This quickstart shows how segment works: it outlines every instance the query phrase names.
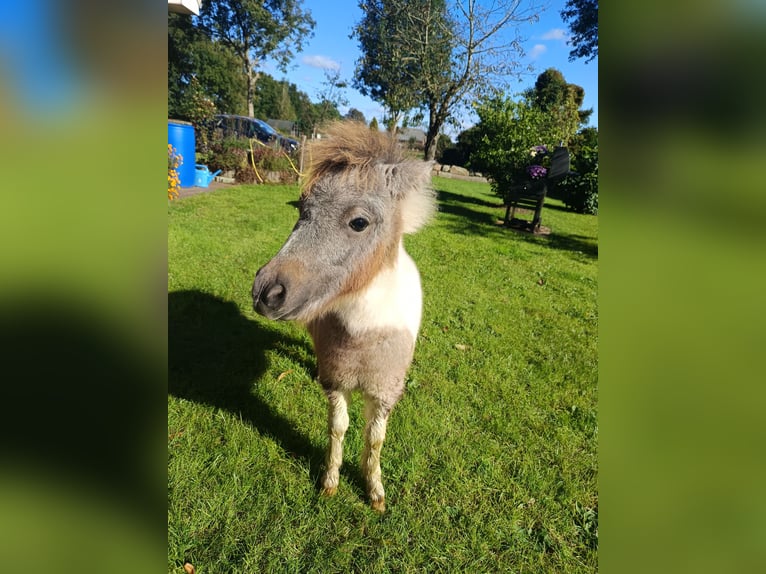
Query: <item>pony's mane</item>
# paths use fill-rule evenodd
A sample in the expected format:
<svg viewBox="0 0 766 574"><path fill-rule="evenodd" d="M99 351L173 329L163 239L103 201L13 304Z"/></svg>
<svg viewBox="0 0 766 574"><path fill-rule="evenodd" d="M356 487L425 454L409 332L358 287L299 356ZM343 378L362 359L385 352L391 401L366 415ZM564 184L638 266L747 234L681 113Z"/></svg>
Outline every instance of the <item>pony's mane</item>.
<svg viewBox="0 0 766 574"><path fill-rule="evenodd" d="M317 181L330 174L344 175L354 173L364 184L373 171L372 167L378 164L394 164L402 161L401 151L395 139L388 134L371 130L363 122L349 121L340 121L332 124L323 131L327 137L311 143L309 149L310 164L303 188L302 197L309 195Z"/></svg>

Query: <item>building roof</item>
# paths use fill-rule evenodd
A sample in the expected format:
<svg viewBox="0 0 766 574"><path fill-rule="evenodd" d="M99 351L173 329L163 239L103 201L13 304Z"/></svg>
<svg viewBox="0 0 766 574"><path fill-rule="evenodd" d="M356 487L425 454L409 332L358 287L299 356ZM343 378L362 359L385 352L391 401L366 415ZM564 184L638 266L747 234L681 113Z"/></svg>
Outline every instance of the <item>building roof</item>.
<svg viewBox="0 0 766 574"><path fill-rule="evenodd" d="M397 132L397 141L409 142L413 138L420 143L424 143L426 139L426 134L422 129L414 128L403 128Z"/></svg>

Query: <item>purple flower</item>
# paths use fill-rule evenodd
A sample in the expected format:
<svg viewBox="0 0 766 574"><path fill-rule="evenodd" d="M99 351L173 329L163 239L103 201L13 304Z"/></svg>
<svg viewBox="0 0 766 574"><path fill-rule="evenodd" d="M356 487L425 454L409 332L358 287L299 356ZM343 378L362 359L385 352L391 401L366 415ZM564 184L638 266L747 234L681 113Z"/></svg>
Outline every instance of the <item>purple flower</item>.
<svg viewBox="0 0 766 574"><path fill-rule="evenodd" d="M545 167L538 165L531 165L526 168L527 173L530 178L534 180L539 179L545 178L547 174L547 170Z"/></svg>
<svg viewBox="0 0 766 574"><path fill-rule="evenodd" d="M530 156L534 158L535 157L545 157L548 153L547 147L544 145L539 145L531 148L530 152Z"/></svg>

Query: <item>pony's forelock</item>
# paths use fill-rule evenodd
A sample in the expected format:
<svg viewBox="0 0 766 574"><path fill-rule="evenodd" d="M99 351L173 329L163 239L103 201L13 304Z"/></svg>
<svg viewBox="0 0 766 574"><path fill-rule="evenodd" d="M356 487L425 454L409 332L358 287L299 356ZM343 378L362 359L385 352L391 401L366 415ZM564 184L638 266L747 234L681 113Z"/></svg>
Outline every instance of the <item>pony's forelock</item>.
<svg viewBox="0 0 766 574"><path fill-rule="evenodd" d="M310 195L317 181L330 174L335 174L342 177L346 175L356 177L361 185L368 183L370 177L375 175L374 166L378 164L393 164L402 161L401 151L395 139L388 134L372 130L361 122L341 121L330 125L324 130L323 138L309 144L308 151L310 162L307 175L303 185L302 196Z"/></svg>

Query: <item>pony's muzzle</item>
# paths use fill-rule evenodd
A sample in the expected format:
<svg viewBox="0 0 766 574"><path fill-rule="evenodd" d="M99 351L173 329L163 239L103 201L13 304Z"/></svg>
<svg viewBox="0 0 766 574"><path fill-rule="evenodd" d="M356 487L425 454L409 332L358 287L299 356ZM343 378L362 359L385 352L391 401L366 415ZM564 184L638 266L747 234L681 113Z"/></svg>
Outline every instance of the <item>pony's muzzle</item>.
<svg viewBox="0 0 766 574"><path fill-rule="evenodd" d="M254 310L260 314L269 318L277 318L281 315L287 296L287 282L284 278L277 276L271 276L261 268L256 275L252 291Z"/></svg>

